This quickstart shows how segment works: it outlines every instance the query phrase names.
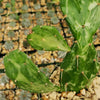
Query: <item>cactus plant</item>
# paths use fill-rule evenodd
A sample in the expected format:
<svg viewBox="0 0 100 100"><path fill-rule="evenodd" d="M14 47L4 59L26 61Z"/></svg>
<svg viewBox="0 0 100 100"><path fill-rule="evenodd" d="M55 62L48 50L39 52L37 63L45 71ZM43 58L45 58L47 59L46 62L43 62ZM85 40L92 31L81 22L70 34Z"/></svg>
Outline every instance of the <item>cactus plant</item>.
<svg viewBox="0 0 100 100"><path fill-rule="evenodd" d="M22 13L22 19L27 18L29 17L29 13Z"/></svg>
<svg viewBox="0 0 100 100"><path fill-rule="evenodd" d="M27 11L28 9L28 7L25 3L22 7L22 10Z"/></svg>
<svg viewBox="0 0 100 100"><path fill-rule="evenodd" d="M41 12L36 12L36 18L41 18L42 16Z"/></svg>
<svg viewBox="0 0 100 100"><path fill-rule="evenodd" d="M0 13L3 13L4 11L4 9L2 8L0 8Z"/></svg>
<svg viewBox="0 0 100 100"><path fill-rule="evenodd" d="M66 90L66 84L67 86L67 90L71 90L74 91L79 92L79 90L83 88L88 87L89 83L91 83L91 82L96 75L96 74L98 71L99 67L99 63L97 62L97 58L95 49L93 45L92 38L95 33L97 29L100 25L100 18L99 20L100 15L99 10L100 12L100 8L98 0L93 0L95 1L89 0L90 1L82 0L77 0L79 1L73 0L75 1L67 0L60 0L60 5L63 12L63 13L67 15L66 20L67 21L72 32L76 42L72 47L72 48L71 52L67 53L65 58L61 65L61 69L63 69L63 72L60 73L62 74L60 80L61 86L61 90L64 91ZM32 44L36 38L34 40L31 33L32 40L29 41L32 43L30 43L33 47L37 45L33 44ZM51 48L48 45L49 49ZM42 33L41 33L43 37L44 37ZM44 44L42 44L46 47L48 47L44 45ZM50 45L53 44L52 42ZM47 41L44 42L46 42L45 45L47 42ZM40 48L35 48L38 49Z"/></svg>
<svg viewBox="0 0 100 100"><path fill-rule="evenodd" d="M15 32L13 31L9 31L8 33L8 37L12 37L11 38L15 36Z"/></svg>
<svg viewBox="0 0 100 100"><path fill-rule="evenodd" d="M12 50L14 46L12 41L6 41L5 44L5 49L10 50L11 48Z"/></svg>
<svg viewBox="0 0 100 100"><path fill-rule="evenodd" d="M67 90L71 90L74 91L79 92L79 90L83 88L88 87L89 83L91 83L91 82L96 75L97 71L98 73L99 65L97 61L97 58L95 49L92 40L93 42L93 38L92 38L98 28L99 28L100 24L100 18L99 20L100 14L100 7L99 5L100 1L96 0L77 0L70 1L72 0L60 0L60 6L62 10L63 14L67 16L66 19L67 23L68 23L74 37L76 42L72 47L72 49L70 53L67 53L66 58L65 56L63 63L62 61L61 69L63 69L63 74L61 78L61 81L62 87L65 91L65 85L67 82ZM68 77L65 77L66 76Z"/></svg>
<svg viewBox="0 0 100 100"><path fill-rule="evenodd" d="M15 27L16 26L16 22L10 22L9 24L11 27Z"/></svg>
<svg viewBox="0 0 100 100"><path fill-rule="evenodd" d="M19 17L17 13L16 14L12 14L10 15L10 19L20 20L19 19Z"/></svg>
<svg viewBox="0 0 100 100"><path fill-rule="evenodd" d="M75 39L75 42L72 47L70 52L70 49L66 42L63 38L59 33L55 27L47 26L37 26L32 29L33 33L28 35L27 39L29 43L34 49L40 50L55 51L53 50L65 51L69 51L63 61L61 65L60 84L60 90L58 86L54 87L48 80L45 74L41 73L39 69L27 58L25 54L17 50L10 52L4 59L4 64L6 69L6 73L20 88L28 90L32 92L37 92L42 93L41 89L45 92L56 90L56 91L66 91L66 89L69 91L74 91L79 92L79 90L83 88L87 88L92 81L96 75L96 74L100 68L100 64L97 61L97 54L93 44L93 36L100 25L100 0L72 0L60 0L60 6L64 15L67 15L66 20ZM46 83L46 82L50 85L49 87L45 87ZM31 82L35 82L34 83L30 85ZM36 76L37 77L39 78L37 80Z"/></svg>
<svg viewBox="0 0 100 100"><path fill-rule="evenodd" d="M0 91L0 100L6 100L6 96L4 92L5 91Z"/></svg>
<svg viewBox="0 0 100 100"><path fill-rule="evenodd" d="M36 23L38 24L36 25L43 25L44 22L42 18L38 19L37 19Z"/></svg>
<svg viewBox="0 0 100 100"><path fill-rule="evenodd" d="M59 21L59 19L55 16L51 18L51 22L54 24L57 24Z"/></svg>
<svg viewBox="0 0 100 100"><path fill-rule="evenodd" d="M29 34L29 29L25 29L27 30L24 30L24 34L27 35Z"/></svg>
<svg viewBox="0 0 100 100"><path fill-rule="evenodd" d="M52 10L48 10L48 13L47 13L49 17L53 17L55 14L56 13Z"/></svg>
<svg viewBox="0 0 100 100"><path fill-rule="evenodd" d="M31 24L29 19L23 19L22 22L22 26L25 27L29 27Z"/></svg>
<svg viewBox="0 0 100 100"><path fill-rule="evenodd" d="M9 83L9 77L8 79L7 75L3 75L0 79L0 85L4 85L3 86L7 83Z"/></svg>
<svg viewBox="0 0 100 100"><path fill-rule="evenodd" d="M31 100L32 94L29 92L22 90L21 90L18 96L18 99L21 100Z"/></svg>
<svg viewBox="0 0 100 100"><path fill-rule="evenodd" d="M40 4L36 3L38 4L34 4L34 9L37 10L41 8Z"/></svg>

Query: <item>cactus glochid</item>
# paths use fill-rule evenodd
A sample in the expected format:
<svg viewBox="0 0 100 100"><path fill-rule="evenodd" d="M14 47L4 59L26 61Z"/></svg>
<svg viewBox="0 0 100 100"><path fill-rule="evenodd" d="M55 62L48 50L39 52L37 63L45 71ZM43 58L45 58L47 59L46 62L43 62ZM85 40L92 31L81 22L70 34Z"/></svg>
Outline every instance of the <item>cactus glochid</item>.
<svg viewBox="0 0 100 100"><path fill-rule="evenodd" d="M64 52L71 51L66 54L66 55L61 65L60 86L61 87L55 86L52 85L52 84L45 75L45 74L40 71L32 62L24 53L17 50L10 52L4 59L4 64L6 69L6 73L10 79L12 79L20 88L33 92L42 93L40 92L59 91L66 91L66 87L68 91L74 91L79 92L79 90L83 88L87 88L95 76L98 71L100 66L98 62L97 61L97 57L95 49L93 43L93 36L100 25L100 0L60 0L60 6L63 13L63 14L67 16L66 19L67 22L74 37L76 42L73 45L71 49L63 38L59 33L55 27L49 26L37 26L32 29L33 33L27 36L27 40L31 46L35 49L40 50L55 51L53 50L66 51ZM54 24L58 24L56 23L54 22ZM54 17L53 20L55 19Z"/></svg>

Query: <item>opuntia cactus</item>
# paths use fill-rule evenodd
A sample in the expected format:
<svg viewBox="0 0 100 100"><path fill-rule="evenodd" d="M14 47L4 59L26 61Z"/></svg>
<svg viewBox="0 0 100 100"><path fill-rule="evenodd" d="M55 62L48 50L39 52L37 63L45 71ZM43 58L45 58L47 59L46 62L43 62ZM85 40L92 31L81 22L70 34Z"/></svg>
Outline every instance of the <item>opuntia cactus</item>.
<svg viewBox="0 0 100 100"><path fill-rule="evenodd" d="M58 91L60 88L58 86L54 86L53 83L51 83L44 73L42 73L36 65L28 58L26 54L18 50L14 50L4 57L4 63L6 71L7 76L20 88L34 93L34 92L39 93L53 91Z"/></svg>
<svg viewBox="0 0 100 100"><path fill-rule="evenodd" d="M74 1L68 0L60 0L60 5L63 12L67 17L66 18L67 23L68 23L76 42L72 47L72 49L70 53L67 53L67 54L63 62L62 61L61 69L63 69L61 80L60 80L62 88L65 90L65 84L67 84L67 90L71 90L74 91L79 92L79 90L83 88L88 87L89 83L91 83L91 82L96 75L97 71L98 73L99 65L97 61L97 58L95 49L92 40L93 42L93 36L100 25L100 1L96 0L72 0Z"/></svg>
<svg viewBox="0 0 100 100"><path fill-rule="evenodd" d="M68 90L79 92L80 89L88 87L91 82L100 68L100 64L97 62L97 58L96 51L93 44L93 36L100 25L100 0L72 0L60 0L60 6L63 12L66 17L67 15L66 20L75 39L75 42L72 47L72 50L70 51L70 48L67 44L67 43L59 33L55 27L49 26L37 26L32 29L33 33L28 35L27 39L29 43L34 49L40 50L55 51L53 50L65 51L69 51L64 59L64 60L61 65L60 84L60 90L58 86L53 86L53 85L45 75L46 74L41 73L39 69L30 61L24 53L17 50L10 52L4 59L4 64L6 69L6 73L10 79L11 79L21 88L27 90L31 92L35 92L39 93L44 92L55 91L53 90L59 91L64 91Z"/></svg>

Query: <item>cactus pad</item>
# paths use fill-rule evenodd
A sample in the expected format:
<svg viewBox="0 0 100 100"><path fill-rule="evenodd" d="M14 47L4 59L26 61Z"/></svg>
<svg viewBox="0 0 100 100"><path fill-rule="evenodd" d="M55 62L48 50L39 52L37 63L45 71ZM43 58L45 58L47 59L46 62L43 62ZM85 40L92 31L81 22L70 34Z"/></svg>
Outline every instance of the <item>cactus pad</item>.
<svg viewBox="0 0 100 100"><path fill-rule="evenodd" d="M4 63L6 71L7 76L12 80L13 80L16 85L20 88L28 91L33 92L39 93L44 92L56 91L60 88L58 86L54 86L45 75L45 74L42 73L28 57L27 59L27 55L24 53L18 50L14 50L4 57Z"/></svg>
<svg viewBox="0 0 100 100"><path fill-rule="evenodd" d="M37 26L33 28L33 33L28 35L27 39L29 43L34 49L41 50L45 50L50 51L57 50L66 51L70 51L70 50L69 46L68 46L66 41L64 39L59 33L57 29L54 27L49 26L45 26L39 27L41 26Z"/></svg>

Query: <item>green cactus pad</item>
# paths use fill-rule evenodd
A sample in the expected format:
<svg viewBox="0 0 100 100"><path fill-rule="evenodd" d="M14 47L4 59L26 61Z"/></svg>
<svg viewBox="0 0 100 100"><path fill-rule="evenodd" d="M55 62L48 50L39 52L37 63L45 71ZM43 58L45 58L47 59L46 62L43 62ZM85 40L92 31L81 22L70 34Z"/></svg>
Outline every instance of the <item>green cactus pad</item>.
<svg viewBox="0 0 100 100"><path fill-rule="evenodd" d="M54 51L55 50L66 51L70 51L70 48L67 44L67 43L62 36L61 36L56 28L51 26L45 26L39 27L41 26L37 26L33 28L33 33L28 35L27 38L27 39L29 43L34 49L41 50Z"/></svg>
<svg viewBox="0 0 100 100"><path fill-rule="evenodd" d="M66 20L68 23L75 38L76 39L81 41L81 38L82 34L84 35L83 37L85 41L86 38L86 41L90 41L89 40L96 31L100 25L100 4L99 6L100 0L72 0L74 1L70 0L60 0L60 5L62 10L64 14L64 15L68 16L66 18ZM84 33L81 31L85 30L85 33Z"/></svg>
<svg viewBox="0 0 100 100"><path fill-rule="evenodd" d="M46 92L55 91L59 90L59 87L58 86L54 86L45 75L44 73L43 75L43 73L39 71L38 67L36 67L34 63L28 58L27 59L27 55L24 53L18 50L14 50L4 57L4 63L6 71L7 76L12 80L13 80L16 85L20 88L31 92L39 93Z"/></svg>

